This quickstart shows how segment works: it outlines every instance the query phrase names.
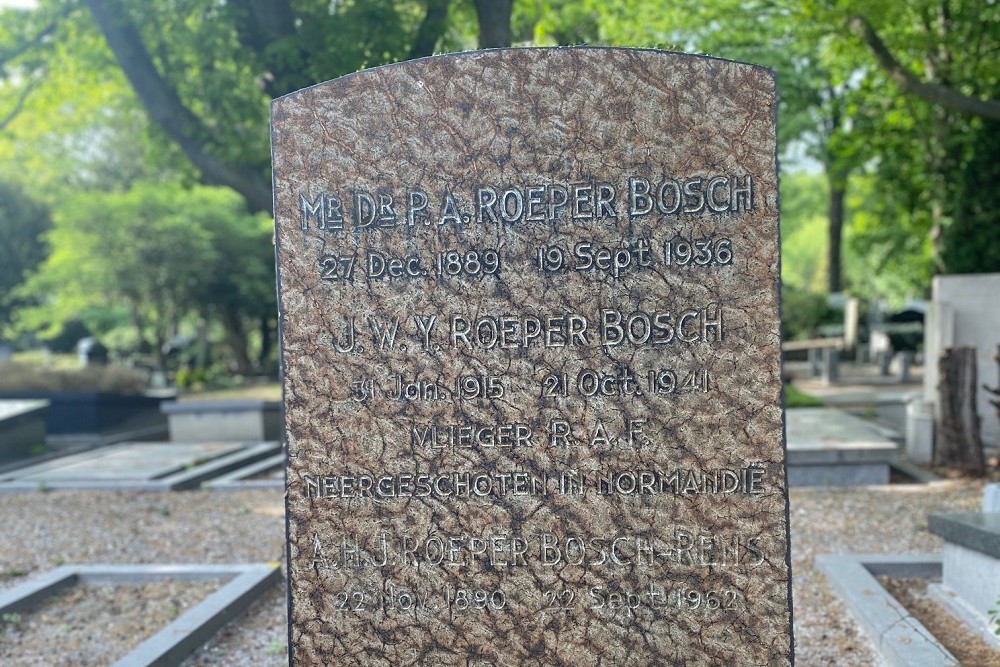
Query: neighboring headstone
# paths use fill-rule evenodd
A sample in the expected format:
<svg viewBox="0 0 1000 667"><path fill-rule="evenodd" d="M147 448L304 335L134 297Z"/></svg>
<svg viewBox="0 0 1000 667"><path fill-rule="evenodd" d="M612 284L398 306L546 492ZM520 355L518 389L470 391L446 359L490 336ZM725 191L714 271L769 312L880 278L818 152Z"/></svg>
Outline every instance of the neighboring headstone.
<svg viewBox="0 0 1000 667"><path fill-rule="evenodd" d="M818 377L822 375L823 371L823 350L820 348L809 348L807 351L807 356L811 377Z"/></svg>
<svg viewBox="0 0 1000 667"><path fill-rule="evenodd" d="M1000 483L992 483L984 485L983 496L983 513L1000 513Z"/></svg>
<svg viewBox="0 0 1000 667"><path fill-rule="evenodd" d="M872 331L869 338L869 342L870 358L876 362L879 367L880 375L884 377L889 375L892 356L892 349L889 337L884 331Z"/></svg>
<svg viewBox="0 0 1000 667"><path fill-rule="evenodd" d="M854 297L850 297L845 300L844 313L844 347L848 350L854 350L858 345L858 331L860 315L860 302L858 298Z"/></svg>
<svg viewBox="0 0 1000 667"><path fill-rule="evenodd" d="M911 369L914 363L915 355L914 351L905 350L895 355L895 360L898 365L897 374L901 384L907 384L913 382L912 378Z"/></svg>
<svg viewBox="0 0 1000 667"><path fill-rule="evenodd" d="M840 352L838 349L829 347L822 350L822 380L824 385L833 385L837 383L839 379L839 368Z"/></svg>
<svg viewBox="0 0 1000 667"><path fill-rule="evenodd" d="M78 341L76 348L79 362L82 367L106 364L108 359L108 350L95 338L89 336Z"/></svg>
<svg viewBox="0 0 1000 667"><path fill-rule="evenodd" d="M778 224L774 76L766 69L721 60L651 51L583 48L498 50L432 58L357 73L280 98L271 108L288 460L287 516L291 659L295 665L791 665L790 575L781 401Z"/></svg>
<svg viewBox="0 0 1000 667"><path fill-rule="evenodd" d="M919 395L907 402L906 409L905 436L905 449L907 457L914 463L932 463L934 456L934 423L933 406L922 399Z"/></svg>

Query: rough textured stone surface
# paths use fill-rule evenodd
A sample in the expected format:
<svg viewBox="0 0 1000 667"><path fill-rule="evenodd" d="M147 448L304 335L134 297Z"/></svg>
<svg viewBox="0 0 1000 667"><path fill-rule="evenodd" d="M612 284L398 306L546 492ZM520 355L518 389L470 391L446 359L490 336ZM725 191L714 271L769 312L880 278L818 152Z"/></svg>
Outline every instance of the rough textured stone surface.
<svg viewBox="0 0 1000 667"><path fill-rule="evenodd" d="M287 501L292 657L295 665L782 665L791 663L788 546L778 328L778 220L773 77L767 70L724 61L650 51L599 49L496 50L440 57L366 71L289 95L273 105L272 131L289 460Z"/></svg>

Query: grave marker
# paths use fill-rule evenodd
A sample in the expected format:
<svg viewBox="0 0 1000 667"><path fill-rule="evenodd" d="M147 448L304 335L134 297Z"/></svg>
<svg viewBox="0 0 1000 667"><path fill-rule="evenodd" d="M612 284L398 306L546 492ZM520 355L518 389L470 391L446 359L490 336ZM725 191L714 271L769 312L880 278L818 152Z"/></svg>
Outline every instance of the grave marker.
<svg viewBox="0 0 1000 667"><path fill-rule="evenodd" d="M778 218L773 75L766 69L719 60L652 51L583 48L499 50L431 58L357 73L280 98L271 109L288 455L287 511L290 589L290 649L294 665L786 665L791 663L790 586L778 320Z"/></svg>

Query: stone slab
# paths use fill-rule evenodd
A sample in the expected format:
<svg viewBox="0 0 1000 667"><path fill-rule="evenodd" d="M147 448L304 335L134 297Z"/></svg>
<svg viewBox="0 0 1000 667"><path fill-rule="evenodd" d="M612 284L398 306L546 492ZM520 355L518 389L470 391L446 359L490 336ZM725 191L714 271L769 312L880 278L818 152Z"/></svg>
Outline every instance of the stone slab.
<svg viewBox="0 0 1000 667"><path fill-rule="evenodd" d="M272 145L288 455L287 500L292 661L296 665L449 665L791 664L790 582L781 390L774 77L751 65L655 51L580 48L498 50L437 57L368 70L285 96L272 105Z"/></svg>
<svg viewBox="0 0 1000 667"><path fill-rule="evenodd" d="M947 542L980 552L995 559L1000 559L1000 513L974 513L928 514L928 530L932 533L941 537Z"/></svg>
<svg viewBox="0 0 1000 667"><path fill-rule="evenodd" d="M882 575L905 577L941 577L941 557L928 554L906 555L871 555L829 554L816 557L815 563L875 646L884 665L888 667L959 667L960 663L909 611L881 586L875 576Z"/></svg>
<svg viewBox="0 0 1000 667"><path fill-rule="evenodd" d="M118 434L129 433L166 427L166 419L159 411L160 397L148 395L114 394L90 391L61 391L55 392L26 391L22 392L4 392L0 397L6 399L40 399L49 401L46 417L46 429L49 436L72 438L86 437L99 439L113 437Z"/></svg>
<svg viewBox="0 0 1000 667"><path fill-rule="evenodd" d="M48 406L50 402L43 400L0 400L0 422L26 414L30 414L42 410Z"/></svg>
<svg viewBox="0 0 1000 667"><path fill-rule="evenodd" d="M282 450L279 442L260 443L123 443L52 459L40 464L7 470L0 474L0 491L16 492L47 489L168 490L195 488L207 480L273 455Z"/></svg>
<svg viewBox="0 0 1000 667"><path fill-rule="evenodd" d="M831 408L802 408L786 411L786 419L789 465L864 463L888 464L896 458L898 450L896 443L886 437L886 429L840 410Z"/></svg>
<svg viewBox="0 0 1000 667"><path fill-rule="evenodd" d="M0 400L0 464L31 456L35 447L44 447L46 437L45 420L45 413L49 401L37 400Z"/></svg>
<svg viewBox="0 0 1000 667"><path fill-rule="evenodd" d="M269 401L190 401L184 402L172 401L161 404L160 409L167 417L171 440L181 442L196 440L243 441L250 440L279 440L283 431L280 403Z"/></svg>
<svg viewBox="0 0 1000 667"><path fill-rule="evenodd" d="M42 481L48 482L82 480L154 480L238 450L242 445L226 443L122 443L93 451L61 458L17 471L16 478L23 481L35 482Z"/></svg>
<svg viewBox="0 0 1000 667"><path fill-rule="evenodd" d="M831 463L814 465L797 465L789 464L787 474L789 487L842 486L864 486L889 484L891 480L891 466L887 463L869 463L841 464Z"/></svg>
<svg viewBox="0 0 1000 667"><path fill-rule="evenodd" d="M246 611L267 589L280 581L281 573L277 564L219 565L151 565L68 565L57 568L16 587L0 593L0 614L28 611L50 596L69 586L104 583L119 584L174 579L230 579L226 584L142 643L127 655L114 663L111 667L164 667L178 664L204 643L226 624Z"/></svg>

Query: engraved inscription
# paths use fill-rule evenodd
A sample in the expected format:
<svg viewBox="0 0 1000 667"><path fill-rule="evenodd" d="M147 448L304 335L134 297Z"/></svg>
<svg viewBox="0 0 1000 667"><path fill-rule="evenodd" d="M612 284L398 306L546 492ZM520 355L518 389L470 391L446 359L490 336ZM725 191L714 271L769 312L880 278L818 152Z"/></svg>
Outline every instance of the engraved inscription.
<svg viewBox="0 0 1000 667"><path fill-rule="evenodd" d="M670 216L709 214L737 215L754 210L754 178L750 174L713 175L657 179L634 175L627 176L620 182L540 183L502 187L482 185L463 192L448 190L436 198L423 188L394 195L388 190L379 191L357 190L345 197L343 192L298 193L299 228L303 231L313 229L334 233L394 228L459 226L471 224L500 226L540 224L549 225L559 222L584 223L606 223L619 220L619 212L633 220L653 215ZM400 201L406 202L404 216L397 213Z"/></svg>

